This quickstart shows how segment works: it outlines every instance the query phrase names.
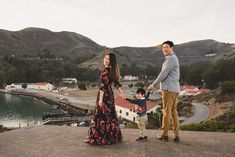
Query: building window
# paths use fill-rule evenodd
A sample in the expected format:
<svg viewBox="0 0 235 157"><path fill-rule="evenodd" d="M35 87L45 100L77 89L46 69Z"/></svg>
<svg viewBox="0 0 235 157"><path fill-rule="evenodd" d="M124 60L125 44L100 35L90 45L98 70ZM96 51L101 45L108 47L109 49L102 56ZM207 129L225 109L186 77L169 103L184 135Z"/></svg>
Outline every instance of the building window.
<svg viewBox="0 0 235 157"><path fill-rule="evenodd" d="M135 117L133 117L133 121L135 122Z"/></svg>
<svg viewBox="0 0 235 157"><path fill-rule="evenodd" d="M122 111L122 110L120 110L119 112L121 115Z"/></svg>
<svg viewBox="0 0 235 157"><path fill-rule="evenodd" d="M126 112L126 116L130 115L128 114L130 113Z"/></svg>

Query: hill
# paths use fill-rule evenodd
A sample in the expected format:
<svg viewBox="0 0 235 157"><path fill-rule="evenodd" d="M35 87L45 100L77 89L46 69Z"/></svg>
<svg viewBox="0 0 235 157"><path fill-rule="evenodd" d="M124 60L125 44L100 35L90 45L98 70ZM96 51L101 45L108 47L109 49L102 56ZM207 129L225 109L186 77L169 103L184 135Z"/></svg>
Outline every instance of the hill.
<svg viewBox="0 0 235 157"><path fill-rule="evenodd" d="M217 61L223 59L230 59L235 58L235 45L233 44L223 43L212 40L197 40L199 41L194 41L176 45L174 49L178 57L181 64L184 64L189 65L193 63L208 61ZM162 53L161 46L158 46L154 47L148 47L144 48L132 47L120 47L114 48L114 51L117 55L122 64L130 64L134 63L139 66L143 66L152 65L152 66L161 65L164 59L164 57ZM100 67L102 62L103 53L97 53L96 57L81 64L81 66L90 67Z"/></svg>
<svg viewBox="0 0 235 157"><path fill-rule="evenodd" d="M103 51L108 48L100 45L88 38L82 35L72 32L63 31L61 32L53 32L47 29L35 28L32 27L17 31L0 30L0 57L8 55L13 55L21 57L37 57L44 56L52 58L61 57L74 59L83 58L82 62L84 62L79 66L86 67L92 67L90 68L102 67L102 63ZM210 40L203 40L193 41L181 44L175 45L175 51L179 58L181 64L189 64L204 61L216 61L222 59L230 59L235 57L235 44L224 43L209 39ZM125 64L129 65L134 63L138 66L145 66L150 64L154 66L162 64L164 58L162 54L161 47L159 44L158 46L148 47L128 47L126 46L113 48L115 53L117 54L118 60L120 64Z"/></svg>
<svg viewBox="0 0 235 157"><path fill-rule="evenodd" d="M26 28L19 31L14 31L0 30L0 56L11 55L21 56L26 56L33 57L41 55L48 54L52 55L56 57L67 56L73 58L84 56L92 56L98 52L104 50L105 48L96 43L90 39L77 33L64 31L60 32L53 32L49 30L45 29L37 28Z"/></svg>

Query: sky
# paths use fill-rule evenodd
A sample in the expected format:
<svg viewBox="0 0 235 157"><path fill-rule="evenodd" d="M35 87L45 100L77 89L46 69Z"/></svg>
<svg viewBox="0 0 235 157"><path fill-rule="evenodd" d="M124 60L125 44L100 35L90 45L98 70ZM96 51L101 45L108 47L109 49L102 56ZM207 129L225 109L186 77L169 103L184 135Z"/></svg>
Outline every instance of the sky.
<svg viewBox="0 0 235 157"><path fill-rule="evenodd" d="M127 46L143 47L154 46L160 44L166 40L171 40L178 44L195 40L212 39L222 42L235 43L235 8L235 0L171 0L167 1L161 0L0 0L0 29L15 31L21 30L28 27L34 27L45 28L55 32L64 31L76 32L89 38L101 45L110 47Z"/></svg>

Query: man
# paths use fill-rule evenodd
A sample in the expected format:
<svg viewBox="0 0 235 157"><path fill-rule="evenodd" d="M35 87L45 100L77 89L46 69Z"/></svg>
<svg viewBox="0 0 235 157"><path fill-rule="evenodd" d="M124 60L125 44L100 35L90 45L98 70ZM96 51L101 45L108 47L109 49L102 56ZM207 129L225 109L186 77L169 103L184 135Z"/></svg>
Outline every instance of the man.
<svg viewBox="0 0 235 157"><path fill-rule="evenodd" d="M163 114L162 125L162 132L160 136L157 138L160 140L168 141L169 137L168 136L169 127L170 123L170 117L172 117L172 123L174 134L173 141L177 143L179 142L179 124L177 108L178 98L178 94L180 91L180 86L179 81L180 75L179 62L177 57L174 51L173 50L174 45L172 41L164 41L162 45L162 50L165 57L165 60L162 66L161 72L160 73L157 78L148 88L148 90L152 90L157 86L160 84L160 88L162 91L162 103L163 105L162 110Z"/></svg>

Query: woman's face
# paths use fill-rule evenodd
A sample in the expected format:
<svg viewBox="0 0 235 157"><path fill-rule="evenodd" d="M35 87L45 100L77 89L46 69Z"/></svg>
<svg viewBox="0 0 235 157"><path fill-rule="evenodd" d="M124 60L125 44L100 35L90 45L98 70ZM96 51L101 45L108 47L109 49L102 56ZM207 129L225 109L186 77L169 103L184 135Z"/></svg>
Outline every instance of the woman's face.
<svg viewBox="0 0 235 157"><path fill-rule="evenodd" d="M103 63L105 67L110 66L110 56L109 55L105 55L104 60L103 58Z"/></svg>

